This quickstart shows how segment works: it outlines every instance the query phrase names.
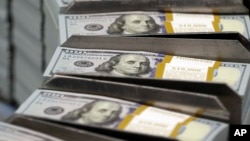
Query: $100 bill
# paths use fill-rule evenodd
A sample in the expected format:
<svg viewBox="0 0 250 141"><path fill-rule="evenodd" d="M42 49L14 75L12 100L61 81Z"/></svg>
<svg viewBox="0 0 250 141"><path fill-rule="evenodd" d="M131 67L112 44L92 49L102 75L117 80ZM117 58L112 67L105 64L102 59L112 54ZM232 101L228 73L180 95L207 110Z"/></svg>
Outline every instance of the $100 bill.
<svg viewBox="0 0 250 141"><path fill-rule="evenodd" d="M43 76L49 77L56 73L70 74L89 75L100 75L117 76L140 77L153 77L151 72L156 67L155 63L162 59L164 55L162 54L147 52L137 51L129 51L107 50L98 50L78 49L72 48L58 47L53 56Z"/></svg>
<svg viewBox="0 0 250 141"><path fill-rule="evenodd" d="M225 32L232 31L240 33L249 39L249 30L250 24L248 15L224 15L202 14L195 14L173 13L149 12L134 11L130 12L121 12L107 13L89 14L61 15L59 16L60 24L60 42L62 43L66 41L71 35L122 35L149 34L154 34L183 33L188 32L192 33L197 32Z"/></svg>
<svg viewBox="0 0 250 141"><path fill-rule="evenodd" d="M43 90L36 90L19 108L15 113L26 115L42 118L49 119L81 125L96 126L102 128L107 128L126 131L135 132L159 136L166 137L177 138L181 140L199 140L203 141L208 140L213 140L218 135L225 132L225 141L227 137L228 124L205 119L198 118L188 115L170 111L161 109L119 99L80 93L72 93L59 91ZM200 134L196 134L198 130Z"/></svg>

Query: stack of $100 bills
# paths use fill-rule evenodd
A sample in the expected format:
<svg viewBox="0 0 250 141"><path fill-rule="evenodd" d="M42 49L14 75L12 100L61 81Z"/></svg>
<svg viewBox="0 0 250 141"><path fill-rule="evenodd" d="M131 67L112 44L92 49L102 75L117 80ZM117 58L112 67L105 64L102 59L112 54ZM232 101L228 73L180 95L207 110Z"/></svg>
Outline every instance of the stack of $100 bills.
<svg viewBox="0 0 250 141"><path fill-rule="evenodd" d="M110 50L83 49L62 47L58 47L44 74L45 77L50 77L54 74L65 74L88 75L106 76L125 77L150 78L163 79L169 79L191 81L216 82L226 83L233 89L239 93L239 95L243 96L247 93L247 89L250 73L250 67L248 63L227 62L223 62L215 60L210 60L195 58L168 55L150 52L140 51L132 51Z"/></svg>
<svg viewBox="0 0 250 141"><path fill-rule="evenodd" d="M59 123L63 126L68 125L73 127L77 126L84 129L86 126L90 129L93 127L102 130L145 135L160 137L167 140L200 141L224 141L228 140L229 127L228 123L217 120L201 118L196 115L189 115L184 112L176 111L169 109L164 109L126 100L104 96L86 92L79 93L71 91L55 90L43 88L38 88L31 95L16 111L15 115L42 120L50 124ZM213 83L223 83L227 85L241 97L249 95L248 84L249 86L250 68L249 63L244 63L229 61L212 60L168 54L164 54L159 52L111 49L94 49L78 48L63 46L58 46L43 75L46 78L52 77L57 74L64 75L112 77L124 78L125 77L142 79L154 79L179 80L189 82L195 81ZM107 35L112 36L161 35L168 34L189 33L193 34L200 33L208 33L237 32L247 39L250 39L250 21L248 15L202 14L173 13L169 12L147 11L127 11L120 12L97 13L60 13L59 18L60 44L65 43L72 35L99 36ZM0 122L0 140L21 140L20 137L24 140L68 140L63 138L58 139L55 137L13 125ZM118 139L112 137L108 137L97 136L104 140L123 140L122 137ZM230 0L228 1L239 5L238 1ZM62 1L61 3L67 5L70 1ZM243 99L243 104L245 108L246 99ZM212 0L210 4L214 4Z"/></svg>
<svg viewBox="0 0 250 141"><path fill-rule="evenodd" d="M179 33L220 32L237 32L243 35L248 39L250 38L250 28L249 15L240 15L206 14L198 14L176 13L147 12L143 11L135 11L133 12L116 12L108 13L86 14L62 14L59 16L60 34L60 42L63 43L72 35L121 35L126 36L140 34L150 35L157 34L172 34Z"/></svg>

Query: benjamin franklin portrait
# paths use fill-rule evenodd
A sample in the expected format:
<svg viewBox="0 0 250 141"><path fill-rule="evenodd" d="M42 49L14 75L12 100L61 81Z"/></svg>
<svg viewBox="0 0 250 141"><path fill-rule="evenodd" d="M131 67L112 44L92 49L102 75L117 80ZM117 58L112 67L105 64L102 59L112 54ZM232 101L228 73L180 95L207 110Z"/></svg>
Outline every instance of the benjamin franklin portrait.
<svg viewBox="0 0 250 141"><path fill-rule="evenodd" d="M69 112L64 116L63 115L62 120L71 121L73 121L82 124L89 125L102 126L109 125L113 123L118 120L120 115L122 111L122 106L118 103L112 101L102 100L95 100L97 101L90 102L79 108Z"/></svg>
<svg viewBox="0 0 250 141"><path fill-rule="evenodd" d="M148 34L157 33L160 31L160 27L151 16L143 14L126 14L128 15L123 15L117 18L108 28L107 33L110 34Z"/></svg>
<svg viewBox="0 0 250 141"><path fill-rule="evenodd" d="M117 76L121 76L140 77L143 75L147 74L151 71L150 62L150 61L146 56L138 54L121 54L119 55L118 55L111 57L108 61L104 62L97 67L95 69L96 72L109 75Z"/></svg>

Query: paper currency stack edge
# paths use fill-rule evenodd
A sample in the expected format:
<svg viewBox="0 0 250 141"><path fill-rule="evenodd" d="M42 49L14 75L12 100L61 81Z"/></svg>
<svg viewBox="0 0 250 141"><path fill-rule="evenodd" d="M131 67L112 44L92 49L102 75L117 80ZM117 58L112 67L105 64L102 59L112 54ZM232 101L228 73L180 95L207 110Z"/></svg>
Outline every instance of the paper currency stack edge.
<svg viewBox="0 0 250 141"><path fill-rule="evenodd" d="M155 141L229 141L230 124L246 125L250 123L250 25L248 1L238 0L202 0L198 2L194 0L56 0L32 0L23 1L12 0L13 13L13 39L10 43L16 45L14 61L15 69L11 71L15 76L15 81L11 82L3 76L8 76L9 71L0 71L0 79L7 83L0 87L0 96L6 99L14 99L8 96L8 85L12 84L15 91L11 94L18 103L18 107L12 115L4 121L0 121L0 140L31 140L66 141L77 140L97 141L101 140L106 141L138 140ZM9 65L7 53L0 58L1 68ZM1 50L7 50L9 43L1 42ZM20 16L25 14L27 18Z"/></svg>

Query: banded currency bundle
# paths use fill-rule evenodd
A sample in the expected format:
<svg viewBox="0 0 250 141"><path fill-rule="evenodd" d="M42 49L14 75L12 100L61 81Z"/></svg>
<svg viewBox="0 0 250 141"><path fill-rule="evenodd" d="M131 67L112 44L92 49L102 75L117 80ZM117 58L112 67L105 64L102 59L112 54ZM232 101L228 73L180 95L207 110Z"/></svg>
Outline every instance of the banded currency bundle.
<svg viewBox="0 0 250 141"><path fill-rule="evenodd" d="M250 38L249 31L250 24L248 15L224 15L202 14L195 14L173 13L149 12L133 11L135 12L118 12L110 13L88 14L77 14L73 15L67 14L62 14L59 16L60 32L60 39L61 43L65 42L71 35L127 35L125 36L136 34L169 34L178 33L211 32L229 32L231 31L240 33L249 39Z"/></svg>
<svg viewBox="0 0 250 141"><path fill-rule="evenodd" d="M44 74L45 77L49 77L56 73L65 74L92 75L105 76L128 77L153 78L169 79L186 80L197 81L220 82L228 84L231 88L238 92L240 96L248 95L248 90L250 74L250 65L245 63L225 62L210 60L200 59L177 56L173 56L149 52L133 51L104 50L77 49L75 48L58 47L46 70Z"/></svg>
<svg viewBox="0 0 250 141"><path fill-rule="evenodd" d="M165 56L162 54L149 52L139 51L131 51L109 50L104 50L82 49L70 48L62 47L58 47L55 52L51 61L44 74L44 76L49 77L55 73L70 74L96 75L120 76L137 77L150 77L151 71L156 67L156 63L161 60Z"/></svg>
<svg viewBox="0 0 250 141"><path fill-rule="evenodd" d="M154 76L157 78L166 79L190 80L195 81L221 82L228 84L231 88L238 92L240 96L242 96L247 95L248 85L249 87L250 71L250 64L243 63L229 62L222 62L213 60L209 60L194 58L175 56L166 55L163 60L158 64L157 65Z"/></svg>
<svg viewBox="0 0 250 141"><path fill-rule="evenodd" d="M101 128L107 128L117 130L140 133L170 138L175 138L181 140L223 140L227 140L228 130L228 125L224 123L195 117L188 115L139 104L123 100L101 96L97 96L88 94L66 92L60 91L44 90L38 89L19 107L16 113L19 114L36 117L75 124L89 126L93 126Z"/></svg>
<svg viewBox="0 0 250 141"><path fill-rule="evenodd" d="M0 140L3 141L46 141L64 141L62 140L57 138L41 133L25 128L14 125L7 123L0 122Z"/></svg>

